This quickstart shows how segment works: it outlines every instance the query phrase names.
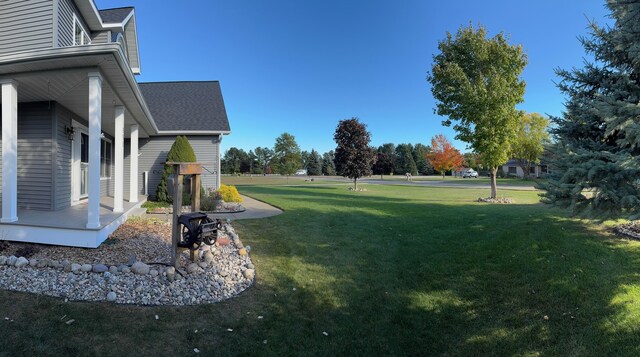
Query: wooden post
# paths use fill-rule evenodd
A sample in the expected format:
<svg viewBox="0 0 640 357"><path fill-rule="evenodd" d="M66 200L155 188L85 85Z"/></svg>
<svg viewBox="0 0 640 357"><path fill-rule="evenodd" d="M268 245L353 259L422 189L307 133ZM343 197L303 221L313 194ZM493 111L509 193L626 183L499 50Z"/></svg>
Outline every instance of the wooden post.
<svg viewBox="0 0 640 357"><path fill-rule="evenodd" d="M173 211L172 238L172 262L173 266L177 269L179 265L179 261L177 258L177 244L181 234L180 230L180 226L178 222L178 218L181 213L182 206L183 182L183 176L180 172L179 165L173 165L175 177L174 184Z"/></svg>
<svg viewBox="0 0 640 357"><path fill-rule="evenodd" d="M192 212L198 212L200 209L200 198L201 200L200 193L200 175L196 174L195 173L192 177L191 183L192 201L192 206L191 208Z"/></svg>
<svg viewBox="0 0 640 357"><path fill-rule="evenodd" d="M192 212L197 212L200 208L200 176L202 172L202 164L198 163L167 162L166 164L173 166L173 171L175 176L174 187L172 233L172 252L171 258L173 266L177 269L179 266L179 261L177 256L178 242L181 237L180 225L177 218L181 215L184 175L193 175L192 180ZM195 252L189 248L191 260L195 262Z"/></svg>

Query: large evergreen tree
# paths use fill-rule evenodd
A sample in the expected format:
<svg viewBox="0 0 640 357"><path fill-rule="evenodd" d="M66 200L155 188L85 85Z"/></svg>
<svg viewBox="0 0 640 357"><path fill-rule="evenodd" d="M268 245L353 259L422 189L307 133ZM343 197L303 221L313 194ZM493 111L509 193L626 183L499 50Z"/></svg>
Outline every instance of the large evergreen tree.
<svg viewBox="0 0 640 357"><path fill-rule="evenodd" d="M427 175L431 174L435 171L433 167L428 160L428 156L431 152L431 147L420 143L419 143L415 145L414 144L412 154L417 168L418 174L423 175Z"/></svg>
<svg viewBox="0 0 640 357"><path fill-rule="evenodd" d="M333 176L336 174L335 163L334 165L335 154L333 150L330 151L325 153L324 153L322 157L322 174L328 176Z"/></svg>
<svg viewBox="0 0 640 357"><path fill-rule="evenodd" d="M309 155L309 157L308 162L306 167L307 169L307 174L310 176L318 176L322 174L322 159L318 152L313 149L312 149Z"/></svg>
<svg viewBox="0 0 640 357"><path fill-rule="evenodd" d="M561 78L559 87L568 97L565 114L561 117L551 118L555 125L551 131L556 143L549 146L545 158L551 169L548 183L540 186L546 190L543 201L595 216L615 216L623 214L634 219L640 217L640 108L639 104L640 98L640 1L618 0L608 0L607 5L615 22L613 26L601 27L594 23L590 24L590 36L580 39L587 53L591 54L595 60L579 69L556 71Z"/></svg>
<svg viewBox="0 0 640 357"><path fill-rule="evenodd" d="M412 175L418 175L417 167L412 154L413 148L412 144L399 144L396 148L396 154L395 173L402 175L409 173Z"/></svg>

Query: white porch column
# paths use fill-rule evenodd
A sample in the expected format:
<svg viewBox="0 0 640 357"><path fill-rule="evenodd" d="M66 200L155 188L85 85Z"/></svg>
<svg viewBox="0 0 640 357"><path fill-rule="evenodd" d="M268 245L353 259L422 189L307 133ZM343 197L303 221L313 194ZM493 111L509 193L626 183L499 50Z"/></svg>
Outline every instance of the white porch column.
<svg viewBox="0 0 640 357"><path fill-rule="evenodd" d="M133 124L130 128L131 131L130 136L130 193L129 202L133 203L138 202L138 192L139 194L138 185L138 152L139 148L138 145L138 124Z"/></svg>
<svg viewBox="0 0 640 357"><path fill-rule="evenodd" d="M99 72L91 72L88 74L89 80L89 101L88 110L89 132L89 141L88 186L88 215L87 228L100 228L100 163L101 141L101 114L102 92L102 77Z"/></svg>
<svg viewBox="0 0 640 357"><path fill-rule="evenodd" d="M18 83L12 80L5 80L0 82L2 94L2 216L0 220L2 223L14 222L18 220L17 213L17 89Z"/></svg>
<svg viewBox="0 0 640 357"><path fill-rule="evenodd" d="M115 153L114 162L115 166L114 171L115 176L114 191L114 203L113 212L123 212L123 195L124 186L123 182L124 158L124 117L125 111L124 106L117 106L114 108L115 112Z"/></svg>

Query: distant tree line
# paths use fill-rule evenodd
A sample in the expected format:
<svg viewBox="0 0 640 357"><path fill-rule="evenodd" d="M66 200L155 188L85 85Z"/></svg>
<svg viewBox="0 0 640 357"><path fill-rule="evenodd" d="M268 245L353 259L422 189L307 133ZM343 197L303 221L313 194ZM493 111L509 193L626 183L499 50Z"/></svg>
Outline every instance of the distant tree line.
<svg viewBox="0 0 640 357"><path fill-rule="evenodd" d="M276 139L273 148L265 147L260 147L247 151L233 146L227 150L221 160L221 169L223 174L275 174L290 175L301 169L306 169L309 176L332 176L337 175L334 150L320 154L315 148L310 151L300 150L294 136L288 133L284 133ZM474 153L460 154L456 149L454 154L461 155L461 160L454 159L455 164L451 167L441 164L443 155L453 155L447 152L439 154L433 151L431 145L403 143L399 144L386 143L376 148L372 148L375 152L375 158L370 169L374 175L404 175L408 172L412 175L430 175L438 173L447 172L458 167L459 161L462 161L462 166L482 170L482 164L478 155ZM433 162L437 165L438 169L434 168Z"/></svg>

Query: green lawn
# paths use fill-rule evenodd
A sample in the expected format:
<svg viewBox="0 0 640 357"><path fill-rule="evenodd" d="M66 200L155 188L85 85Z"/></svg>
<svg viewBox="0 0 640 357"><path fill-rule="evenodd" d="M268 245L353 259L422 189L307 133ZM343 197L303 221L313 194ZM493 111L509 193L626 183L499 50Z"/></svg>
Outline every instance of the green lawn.
<svg viewBox="0 0 640 357"><path fill-rule="evenodd" d="M313 177L314 181L310 181L312 177L304 176L296 176L294 175L289 177L283 176L267 176L256 175L252 176L222 176L221 179L222 183L226 185L243 186L248 186L258 185L262 186L281 185L304 185L311 186L319 184L337 184L333 181L324 180L320 177Z"/></svg>
<svg viewBox="0 0 640 357"><path fill-rule="evenodd" d="M502 190L501 195L515 198L517 205L494 205L471 202L487 190L369 185L366 192L348 192L344 186L322 187L246 186L240 191L286 209L284 214L267 219L235 222L236 229L251 252L257 271L257 284L237 298L215 305L181 308L150 308L89 303L65 303L58 299L0 291L0 343L4 354L127 355L133 354L186 355L196 347L206 355L636 355L640 352L640 244L609 236L595 225L566 217L563 212L540 205L535 192ZM59 319L65 314L77 322L69 327ZM1 321L6 316L13 318L14 322Z"/></svg>
<svg viewBox="0 0 640 357"><path fill-rule="evenodd" d="M466 178L447 176L443 179L443 177L439 175L433 175L429 176L414 176L411 181L442 181L448 184L461 184L486 185L490 185L490 178L483 176L476 178ZM543 180L512 178L497 178L497 184L500 186L520 186L529 187L534 186L537 182L541 182ZM383 175L382 180L401 181L406 181L406 177L399 175ZM371 179L378 180L382 177L379 175L374 175L369 178Z"/></svg>

